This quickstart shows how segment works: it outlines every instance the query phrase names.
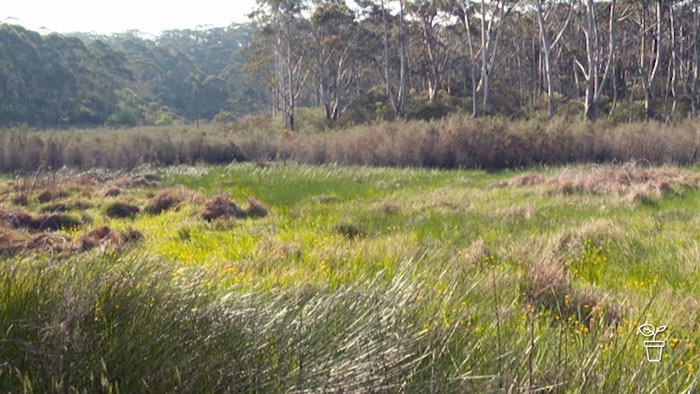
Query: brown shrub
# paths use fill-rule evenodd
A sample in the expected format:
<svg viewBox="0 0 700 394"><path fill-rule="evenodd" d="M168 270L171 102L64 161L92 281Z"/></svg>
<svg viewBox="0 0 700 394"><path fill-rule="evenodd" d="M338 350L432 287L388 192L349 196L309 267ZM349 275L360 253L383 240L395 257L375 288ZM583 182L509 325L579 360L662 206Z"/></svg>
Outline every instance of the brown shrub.
<svg viewBox="0 0 700 394"><path fill-rule="evenodd" d="M650 201L656 198L661 198L673 194L686 187L696 188L700 183L700 176L674 168L645 168L634 162L621 166L614 166L610 165L574 168L566 168L556 174L547 177L531 174L525 174L517 176L501 183L500 186L522 187L542 185L549 193L558 194L618 194L625 197L621 199L627 202Z"/></svg>
<svg viewBox="0 0 700 394"><path fill-rule="evenodd" d="M101 226L83 235L78 241L77 249L81 251L86 251L94 248L102 244L109 243L116 244L120 243L119 237L115 234L112 231L108 226Z"/></svg>
<svg viewBox="0 0 700 394"><path fill-rule="evenodd" d="M35 230L50 230L52 231L64 229L68 229L78 227L82 224L81 221L69 215L61 214L57 214L43 215L32 216L28 227Z"/></svg>
<svg viewBox="0 0 700 394"><path fill-rule="evenodd" d="M224 196L219 195L214 197L206 203L204 212L202 213L203 218L209 221L221 217L233 217L242 218L246 216L246 212L239 207L235 202Z"/></svg>
<svg viewBox="0 0 700 394"><path fill-rule="evenodd" d="M501 182L501 186L516 187L530 186L543 184L545 182L545 178L539 175L530 173L526 173L510 179L502 183Z"/></svg>
<svg viewBox="0 0 700 394"><path fill-rule="evenodd" d="M30 228L30 224L32 223L32 217L30 214L17 210L0 207L0 222L4 227L21 228Z"/></svg>
<svg viewBox="0 0 700 394"><path fill-rule="evenodd" d="M121 188L116 186L111 186L105 191L103 195L106 197L114 197L118 196L123 192Z"/></svg>
<svg viewBox="0 0 700 394"><path fill-rule="evenodd" d="M543 309L551 311L553 317L564 323L569 316L573 318L587 326L589 330L593 329L596 319L606 325L615 324L621 320L621 312L619 307L610 301L606 307L602 307L607 297L604 292L596 288L589 286L581 288L574 288L567 277L565 265L560 262L550 259L532 265L526 275L522 288L525 301L536 309Z"/></svg>
<svg viewBox="0 0 700 394"><path fill-rule="evenodd" d="M246 215L249 217L263 217L267 216L268 212L267 208L257 199L251 197L248 200L248 208L246 211Z"/></svg>
<svg viewBox="0 0 700 394"><path fill-rule="evenodd" d="M113 182L113 187L126 188L145 188L158 187L159 183L155 177L146 175L131 175L133 176L119 178Z"/></svg>
<svg viewBox="0 0 700 394"><path fill-rule="evenodd" d="M69 215L61 214L52 214L48 215L44 214L36 215L29 214L18 210L13 210L0 207L0 225L5 227L22 228L39 231L40 230L48 230L53 231L63 229L68 229L80 226L83 222Z"/></svg>
<svg viewBox="0 0 700 394"><path fill-rule="evenodd" d="M127 243L140 241L144 239L145 238L143 234L143 233L138 230L133 228L129 228L120 233L120 236L122 243Z"/></svg>
<svg viewBox="0 0 700 394"><path fill-rule="evenodd" d="M2 228L0 231L0 255L13 255L20 251L25 250L27 246L28 242L25 236L17 232L11 230L7 228Z"/></svg>
<svg viewBox="0 0 700 394"><path fill-rule="evenodd" d="M110 244L114 246L120 246L131 242L135 242L144 239L143 234L138 230L131 228L117 234L111 230L108 226L101 226L83 235L78 241L76 247L80 251L87 251L101 245Z"/></svg>
<svg viewBox="0 0 700 394"><path fill-rule="evenodd" d="M567 277L565 265L558 261L552 259L548 259L532 265L527 273L523 287L523 291L526 301L536 307L544 307L556 312L563 313L565 306L565 297L571 293L571 286Z"/></svg>
<svg viewBox="0 0 700 394"><path fill-rule="evenodd" d="M140 208L134 205L129 204L120 202L115 202L108 205L105 209L105 213L108 217L113 218L131 218L141 212Z"/></svg>
<svg viewBox="0 0 700 394"><path fill-rule="evenodd" d="M71 205L71 208L77 210L85 210L93 207L93 204L88 202L82 201L77 201Z"/></svg>
<svg viewBox="0 0 700 394"><path fill-rule="evenodd" d="M70 238L61 235L50 233L43 233L43 232L34 236L27 245L28 249L52 253L55 252L62 252L70 250L71 242Z"/></svg>
<svg viewBox="0 0 700 394"><path fill-rule="evenodd" d="M28 205L29 201L29 197L25 194L18 194L13 197L12 201L14 205L24 206Z"/></svg>
<svg viewBox="0 0 700 394"><path fill-rule="evenodd" d="M381 202L376 209L379 212L386 214L393 214L398 213L401 211L401 207L398 205L392 202L386 201Z"/></svg>
<svg viewBox="0 0 700 394"><path fill-rule="evenodd" d="M144 209L145 212L156 215L168 210L177 209L183 201L187 198L187 194L184 189L171 188L163 190L149 201L149 202Z"/></svg>

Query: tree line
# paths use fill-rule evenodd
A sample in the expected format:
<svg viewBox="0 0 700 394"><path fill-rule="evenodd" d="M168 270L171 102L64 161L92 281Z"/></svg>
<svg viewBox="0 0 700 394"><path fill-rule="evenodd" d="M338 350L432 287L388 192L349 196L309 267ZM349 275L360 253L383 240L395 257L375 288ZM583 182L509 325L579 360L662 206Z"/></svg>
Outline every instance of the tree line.
<svg viewBox="0 0 700 394"><path fill-rule="evenodd" d="M18 26L3 24L0 28L0 126L27 125L38 127L69 125L106 125L169 124L175 122L218 118L225 120L259 111L264 101L255 87L258 82L242 73L247 47L252 38L253 28L248 24L202 30L179 30L167 31L153 39L144 38L136 31L108 36L81 34L66 36L57 34L41 35Z"/></svg>
<svg viewBox="0 0 700 394"><path fill-rule="evenodd" d="M590 120L604 117L618 122L656 119L666 121L698 115L699 20L698 1L490 0L354 0L258 0L258 10L251 16L257 28L246 67L265 80L268 109L281 116L286 127L295 128L295 109L301 106L323 107L328 127L333 127L344 118L346 123L380 119L409 117L430 118L458 110L477 116L501 113L511 117L578 115Z"/></svg>
<svg viewBox="0 0 700 394"><path fill-rule="evenodd" d="M320 108L328 128L400 118L430 119L461 111L475 117L498 114L512 118L574 116L590 119L607 118L617 123L644 120L671 121L699 115L700 7L697 1L496 0L259 0L250 23L203 30L173 30L148 40L134 31L110 36L39 34L14 25L0 25L0 126L27 124L32 126L165 124L212 119L230 121L246 114L268 111L280 117L285 128L296 129L298 107Z"/></svg>

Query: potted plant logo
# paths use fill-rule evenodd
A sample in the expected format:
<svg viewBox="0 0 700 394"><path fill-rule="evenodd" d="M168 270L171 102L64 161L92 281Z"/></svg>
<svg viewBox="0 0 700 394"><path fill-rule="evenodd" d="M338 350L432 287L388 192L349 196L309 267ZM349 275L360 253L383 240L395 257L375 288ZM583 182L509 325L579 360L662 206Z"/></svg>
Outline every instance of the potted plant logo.
<svg viewBox="0 0 700 394"><path fill-rule="evenodd" d="M647 360L650 362L660 362L662 358L663 349L665 345L665 341L661 340L656 340L656 336L660 333L666 330L667 326L663 325L657 328L651 324L647 323L638 327L638 330L641 335L652 338L652 340L643 341L646 352Z"/></svg>

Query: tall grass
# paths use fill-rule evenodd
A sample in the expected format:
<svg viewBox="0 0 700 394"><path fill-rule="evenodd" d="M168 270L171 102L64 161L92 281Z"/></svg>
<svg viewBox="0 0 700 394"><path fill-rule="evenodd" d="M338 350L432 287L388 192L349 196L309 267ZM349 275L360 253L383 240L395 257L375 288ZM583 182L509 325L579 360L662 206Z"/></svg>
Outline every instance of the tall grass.
<svg viewBox="0 0 700 394"><path fill-rule="evenodd" d="M572 391L581 392L657 390L666 392L692 388L697 378L685 367L678 368L678 359L696 365L698 357L680 353L682 341L672 359L656 366L638 362L643 353L632 322L612 326L600 319L586 325L580 315L568 320L555 320L549 312L522 305L510 276L499 268L479 274L473 272L466 291L460 275L445 275L442 281L432 284L414 279L416 262L407 261L389 280L377 275L330 292L320 287L267 291L230 289L224 293L207 290L205 273L195 271L174 278L168 270L142 258L92 258L64 262L60 267L44 263L2 263L2 335L0 387L5 392L194 392L374 392Z"/></svg>
<svg viewBox="0 0 700 394"><path fill-rule="evenodd" d="M287 160L310 164L334 163L352 165L451 168L478 168L493 169L589 162L623 162L641 160L656 164L693 164L697 162L700 143L699 130L695 122L689 120L678 124L668 124L651 122L614 125L601 121L592 123L559 118L549 121L539 120L511 120L495 117L473 119L465 116L455 115L446 119L427 122L423 121L387 122L330 131L320 131L314 125L299 133L285 132L271 121L249 119L234 125L207 125L201 130L185 126L138 128L122 130L80 130L33 132L15 129L0 133L0 171L7 172L68 167L82 169L94 168L131 169L143 164L164 165L242 161L264 162L274 160Z"/></svg>
<svg viewBox="0 0 700 394"><path fill-rule="evenodd" d="M161 188L186 195L195 189L205 197L220 195L235 201L254 195L267 206L267 217L231 217L229 222L215 223L201 217L208 198L184 198L178 208L120 218L107 217L103 207L118 198L145 206L161 200L152 183L123 188L119 196L103 198L104 185L94 185L95 192L80 195L95 204L86 211L93 221L66 234L75 237L105 226L116 231L133 228L143 233L141 241L122 248L107 243L98 248L58 256L42 251L0 257L0 392L539 392L681 392L695 389L698 379L698 305L697 240L698 176L687 169L637 166L584 166L560 169L540 168L527 173L268 164L239 164L226 166L177 167L159 170ZM657 364L647 362L637 326L645 322L667 325L665 358ZM45 206L31 192L25 209L33 213ZM647 193L645 198L626 199L630 191ZM11 204L12 195L0 194L2 204ZM50 203L67 202L68 195Z"/></svg>

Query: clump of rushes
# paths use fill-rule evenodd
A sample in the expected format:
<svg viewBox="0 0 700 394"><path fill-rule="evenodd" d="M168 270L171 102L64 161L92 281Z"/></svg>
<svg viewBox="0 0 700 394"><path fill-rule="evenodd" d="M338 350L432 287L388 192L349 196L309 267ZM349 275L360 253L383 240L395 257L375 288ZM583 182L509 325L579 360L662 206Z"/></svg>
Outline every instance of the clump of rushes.
<svg viewBox="0 0 700 394"><path fill-rule="evenodd" d="M105 210L106 215L111 218L132 218L142 211L139 207L131 204L119 202L115 202L108 205Z"/></svg>
<svg viewBox="0 0 700 394"><path fill-rule="evenodd" d="M252 217L263 217L267 216L268 212L267 208L258 200L252 197L247 200L249 205L247 211L247 216Z"/></svg>
<svg viewBox="0 0 700 394"><path fill-rule="evenodd" d="M220 218L228 218L232 217L241 219L250 217L253 218L267 216L268 210L260 201L252 197L248 199L248 206L246 210L227 197L219 195L209 200L206 204L202 217L209 221Z"/></svg>
<svg viewBox="0 0 700 394"><path fill-rule="evenodd" d="M363 237L366 235L366 231L359 226L351 223L341 223L335 227L335 231L350 240Z"/></svg>
<svg viewBox="0 0 700 394"><path fill-rule="evenodd" d="M162 191L159 194L152 198L145 208L144 211L150 214L159 214L165 211L176 209L181 205L186 198L186 193L183 189L170 188Z"/></svg>
<svg viewBox="0 0 700 394"><path fill-rule="evenodd" d="M69 215L63 214L44 214L34 215L22 211L0 208L0 222L8 227L21 228L38 231L45 230L53 231L78 227L83 224L81 221Z"/></svg>
<svg viewBox="0 0 700 394"><path fill-rule="evenodd" d="M238 206L235 202L224 196L219 195L214 197L206 203L204 211L202 215L203 218L209 221L222 217L233 217L242 218L246 216L245 211Z"/></svg>
<svg viewBox="0 0 700 394"><path fill-rule="evenodd" d="M81 251L86 251L104 244L111 244L117 246L143 239L143 234L137 230L131 228L120 233L116 233L107 226L101 226L87 233L80 238L77 243L76 248Z"/></svg>

